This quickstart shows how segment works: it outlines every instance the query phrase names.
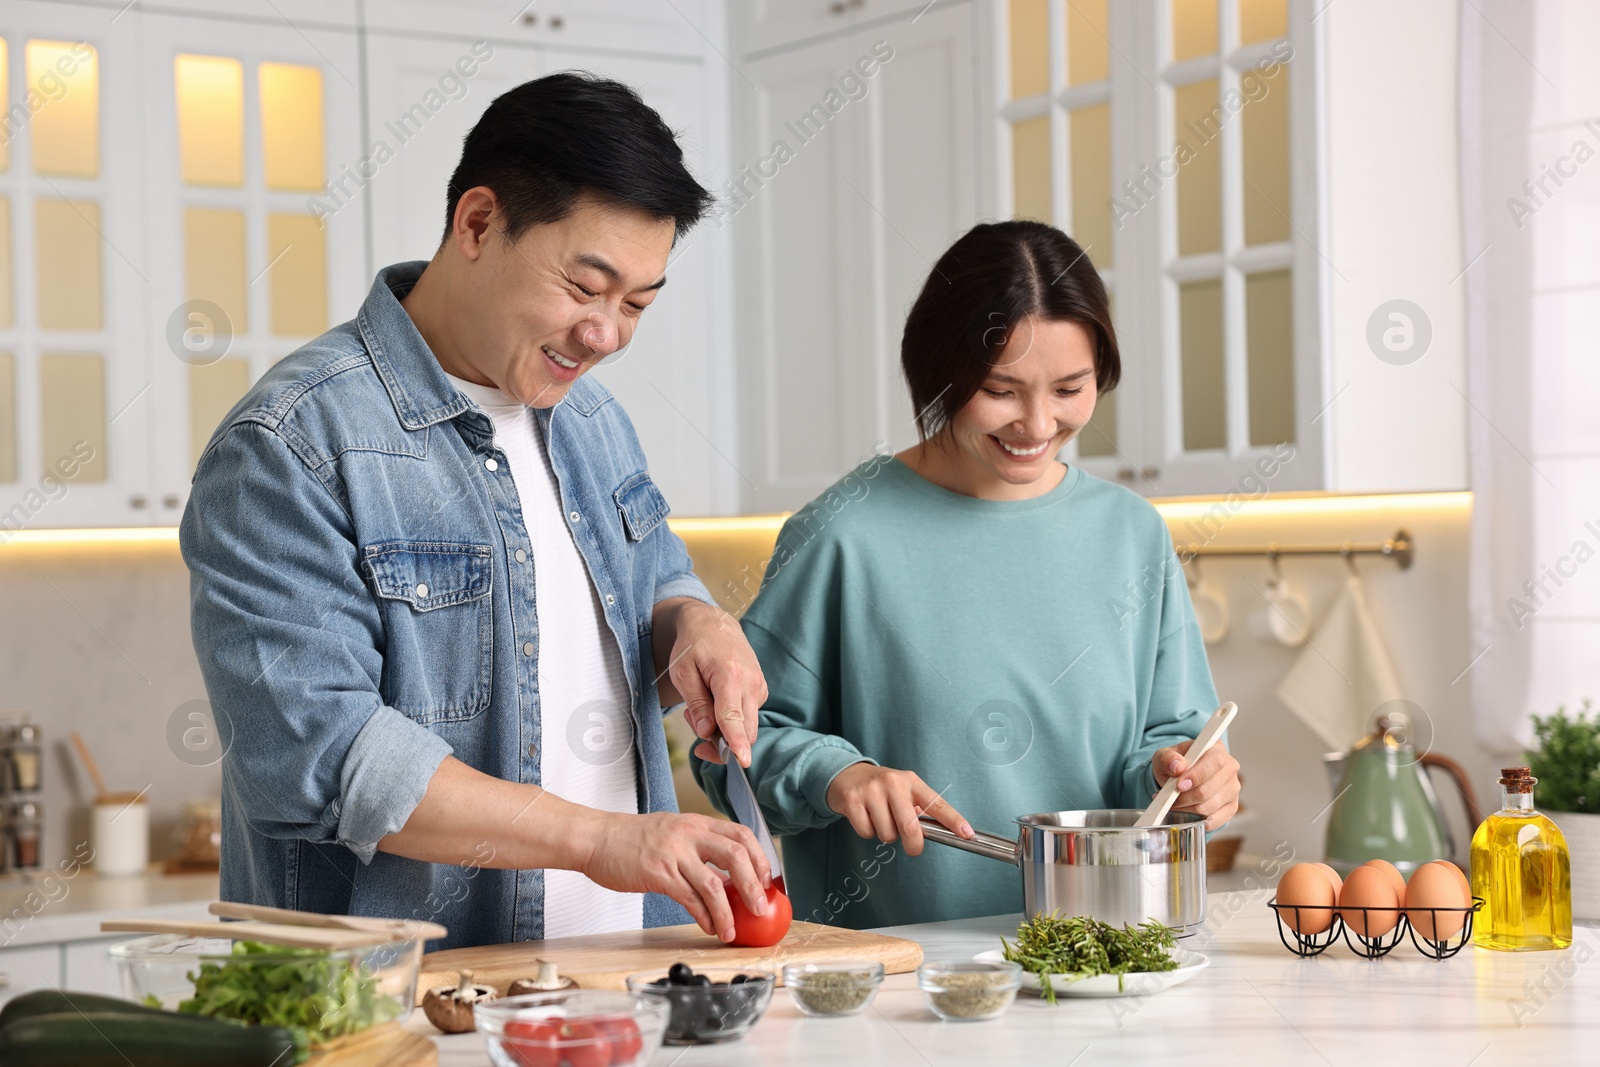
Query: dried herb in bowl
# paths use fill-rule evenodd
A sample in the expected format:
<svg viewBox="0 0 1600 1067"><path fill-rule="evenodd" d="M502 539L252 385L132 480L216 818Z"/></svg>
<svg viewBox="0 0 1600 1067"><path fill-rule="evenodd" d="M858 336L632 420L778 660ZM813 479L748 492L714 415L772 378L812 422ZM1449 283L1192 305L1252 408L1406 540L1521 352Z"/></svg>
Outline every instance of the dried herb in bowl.
<svg viewBox="0 0 1600 1067"><path fill-rule="evenodd" d="M1176 942L1176 930L1156 921L1120 928L1088 916L1065 918L1051 912L1019 924L1015 945L1002 938L1003 956L1039 978L1041 994L1053 1005L1056 1000L1052 976L1061 976L1076 981L1098 975L1117 974L1120 992L1126 973L1170 971L1179 965L1170 953Z"/></svg>

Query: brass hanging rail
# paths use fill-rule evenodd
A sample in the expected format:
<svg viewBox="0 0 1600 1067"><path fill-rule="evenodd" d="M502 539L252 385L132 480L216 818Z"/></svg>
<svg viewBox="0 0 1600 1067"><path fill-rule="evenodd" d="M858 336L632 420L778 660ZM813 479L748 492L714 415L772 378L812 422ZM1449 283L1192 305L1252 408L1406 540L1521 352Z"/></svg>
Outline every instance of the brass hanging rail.
<svg viewBox="0 0 1600 1067"><path fill-rule="evenodd" d="M1414 559L1414 543L1408 531L1401 527L1391 538L1379 543L1281 544L1273 541L1266 544L1220 545L1180 543L1174 547L1179 559L1185 563L1198 556L1264 556L1274 560L1284 556L1331 555L1340 556L1350 563L1356 555L1379 555L1393 559L1401 569L1409 569Z"/></svg>

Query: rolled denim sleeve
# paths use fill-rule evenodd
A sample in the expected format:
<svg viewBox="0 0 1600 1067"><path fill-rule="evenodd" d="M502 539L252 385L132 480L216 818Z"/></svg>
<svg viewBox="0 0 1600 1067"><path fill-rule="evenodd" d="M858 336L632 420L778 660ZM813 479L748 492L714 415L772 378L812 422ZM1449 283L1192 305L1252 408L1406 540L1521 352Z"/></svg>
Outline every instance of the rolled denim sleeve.
<svg viewBox="0 0 1600 1067"><path fill-rule="evenodd" d="M658 551L658 565L654 604L678 597L690 597L715 606L716 602L693 569L693 564L683 540L663 522L650 536L662 538Z"/></svg>
<svg viewBox="0 0 1600 1067"><path fill-rule="evenodd" d="M201 461L180 531L182 554L190 570L193 639L220 736L227 746L224 767L244 804L249 825L265 837L342 844L369 863L381 838L402 828L450 747L444 740L381 700L384 630L377 606L358 569L358 551L348 514L322 477L325 468L307 462L278 432L257 422L242 421L216 440Z"/></svg>

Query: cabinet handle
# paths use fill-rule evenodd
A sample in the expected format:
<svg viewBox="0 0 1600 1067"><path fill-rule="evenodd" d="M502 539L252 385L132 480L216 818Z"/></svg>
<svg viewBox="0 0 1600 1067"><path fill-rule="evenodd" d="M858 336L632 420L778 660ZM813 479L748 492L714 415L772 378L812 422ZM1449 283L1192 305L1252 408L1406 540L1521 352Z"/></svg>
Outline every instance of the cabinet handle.
<svg viewBox="0 0 1600 1067"><path fill-rule="evenodd" d="M168 494L163 497L163 505L168 509L175 509L179 507L181 502L181 497L177 494Z"/></svg>
<svg viewBox="0 0 1600 1067"><path fill-rule="evenodd" d="M1140 473L1141 477L1149 480L1153 480L1159 476L1159 469L1153 466L1146 466L1141 469Z"/></svg>
<svg viewBox="0 0 1600 1067"><path fill-rule="evenodd" d="M834 0L829 7L829 11L835 15L843 15L848 9L857 9L865 6L865 0Z"/></svg>
<svg viewBox="0 0 1600 1067"><path fill-rule="evenodd" d="M129 501L130 507L136 510L141 510L147 507L148 503L147 497L142 494L136 494L131 497Z"/></svg>
<svg viewBox="0 0 1600 1067"><path fill-rule="evenodd" d="M528 12L521 17L521 21L524 25L533 26L537 24L537 15L531 12Z"/></svg>
<svg viewBox="0 0 1600 1067"><path fill-rule="evenodd" d="M549 25L552 30L560 30L564 25L564 17L557 15L549 18Z"/></svg>
<svg viewBox="0 0 1600 1067"><path fill-rule="evenodd" d="M1136 476L1136 471L1130 467L1122 467L1117 469L1115 476L1119 481L1126 482L1132 482Z"/></svg>

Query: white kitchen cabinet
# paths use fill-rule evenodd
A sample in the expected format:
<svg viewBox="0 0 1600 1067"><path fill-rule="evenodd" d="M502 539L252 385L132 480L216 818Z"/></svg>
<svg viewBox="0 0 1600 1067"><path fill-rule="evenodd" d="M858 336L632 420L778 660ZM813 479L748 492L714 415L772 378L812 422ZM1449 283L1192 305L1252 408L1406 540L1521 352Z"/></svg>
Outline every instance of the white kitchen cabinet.
<svg viewBox="0 0 1600 1067"><path fill-rule="evenodd" d="M149 326L150 282L143 229L138 46L141 16L131 11L122 20L100 9L17 0L0 7L0 37L7 135L0 149L0 540L19 529L147 521L149 464L146 435L152 408L148 358L142 340Z"/></svg>
<svg viewBox="0 0 1600 1067"><path fill-rule="evenodd" d="M349 179L361 161L360 60L356 31L267 23L251 26L246 34L235 21L148 13L143 23L144 150L150 317L147 337L152 371L152 522L174 524L182 513L197 458L224 415L273 363L328 328L353 316L367 290L364 215L360 182Z"/></svg>
<svg viewBox="0 0 1600 1067"><path fill-rule="evenodd" d="M738 473L731 460L736 448L732 381L731 304L725 297L731 273L727 237L709 219L679 242L669 261L669 284L652 304L630 346L591 371L625 406L637 429L654 478L678 514L714 514L738 510ZM680 136L691 171L709 188L726 169L725 75L720 59L691 56L634 55L547 44L532 46L492 41L460 98L448 101L409 141L395 145L395 159L375 171L371 184L373 265L433 257L445 229L446 184L458 161L462 140L494 97L526 81L558 70L581 69L620 80L636 88ZM403 113L473 48L465 41L373 31L369 38L368 95L374 137L388 136L385 116Z"/></svg>
<svg viewBox="0 0 1600 1067"><path fill-rule="evenodd" d="M37 989L60 988L63 974L63 945L56 943L0 949L0 974L7 980L0 987L0 1004L20 994Z"/></svg>
<svg viewBox="0 0 1600 1067"><path fill-rule="evenodd" d="M383 0L365 5L365 25L373 31L394 31L440 40L484 40L515 45L589 49L700 58L709 40L719 40L722 0L474 0Z"/></svg>
<svg viewBox="0 0 1600 1067"><path fill-rule="evenodd" d="M927 0L735 0L729 5L736 48L741 58L752 59L768 51L789 49L813 39L861 29L869 29L886 19L895 19L908 13L913 15L934 5Z"/></svg>
<svg viewBox="0 0 1600 1067"><path fill-rule="evenodd" d="M911 408L899 368L899 338L905 315L940 252L980 218L980 184L974 74L977 5L955 2L791 48L773 51L745 64L735 93L736 167L725 196L723 225L734 232L739 270L742 501L747 512L798 508L876 450L902 448L916 440Z"/></svg>
<svg viewBox="0 0 1600 1067"><path fill-rule="evenodd" d="M1466 485L1459 276L1470 258L1460 247L1453 116L1456 76L1446 37L1421 28L1451 23L1449 6L1352 5L1331 19L1311 0L1127 0L1009 0L988 3L994 46L996 213L1050 220L1087 244L1111 291L1123 360L1123 385L1065 455L1091 472L1155 496L1315 489L1351 492L1460 489ZM1429 350L1382 351L1373 334L1387 328L1432 338ZM1109 139L1080 136L1080 117L1109 125ZM1401 319L1384 317L1391 301L1410 302ZM1418 112L1440 118L1418 127Z"/></svg>

